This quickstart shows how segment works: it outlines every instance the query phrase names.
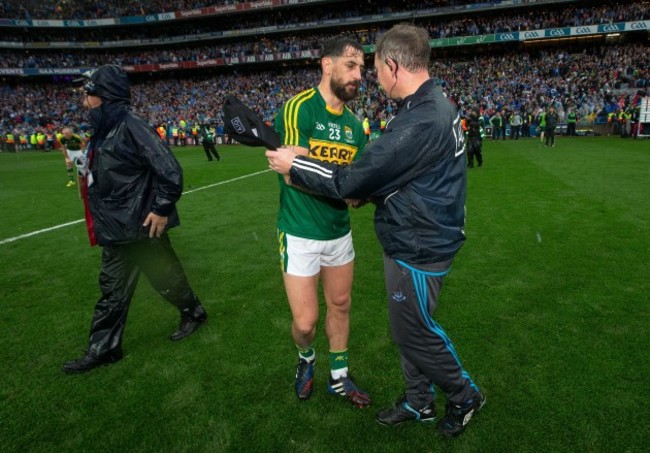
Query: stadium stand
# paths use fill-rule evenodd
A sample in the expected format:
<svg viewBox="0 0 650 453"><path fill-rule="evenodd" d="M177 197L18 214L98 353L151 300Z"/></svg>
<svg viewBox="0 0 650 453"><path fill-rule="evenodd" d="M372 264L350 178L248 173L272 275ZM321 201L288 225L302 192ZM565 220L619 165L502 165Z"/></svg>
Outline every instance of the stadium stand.
<svg viewBox="0 0 650 453"><path fill-rule="evenodd" d="M0 3L0 17L29 17L27 26L15 28L16 19L0 20L0 115L0 129L23 134L85 123L71 79L86 68L107 63L119 63L133 71L135 108L156 125L176 126L182 119L189 130L194 122L219 122L222 99L229 94L238 94L269 122L282 103L298 91L316 83L318 47L333 27L367 45L369 58L375 38L394 23L408 19L428 27L433 44L433 74L462 112L477 108L488 118L495 110L521 110L535 117L541 107L554 103L562 116L570 107L577 112L582 124L594 125L624 111L634 116L634 104L649 85L648 22L650 10L648 1L613 2L607 1L546 0L474 1L369 2L340 9L333 1L305 1L300 9L276 0L247 3L215 2L206 5L201 2L129 2L127 6L107 6L100 2L27 2L17 6L5 1ZM53 20L41 27L34 17L82 20L130 15L160 14L168 8L196 10L198 18L163 22L151 25L52 27ZM351 106L357 115L371 117L376 122L393 113L395 106L381 94L368 71L361 95ZM564 35L544 36L540 39L512 39L545 30L560 30ZM617 24L644 24L639 31L626 30ZM579 28L586 30L584 36L566 36ZM216 12L218 7L232 7L224 14ZM290 58L278 61L275 56L289 54ZM324 4L331 7L331 12L323 14ZM98 43L111 44L98 51ZM605 33L614 24L612 31L625 33Z"/></svg>

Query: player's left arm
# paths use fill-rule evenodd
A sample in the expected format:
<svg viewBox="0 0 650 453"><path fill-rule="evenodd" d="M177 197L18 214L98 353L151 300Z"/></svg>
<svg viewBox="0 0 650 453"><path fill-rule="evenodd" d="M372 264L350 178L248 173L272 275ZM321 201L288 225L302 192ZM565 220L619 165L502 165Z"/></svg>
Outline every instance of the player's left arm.
<svg viewBox="0 0 650 453"><path fill-rule="evenodd" d="M80 149L81 152L85 152L86 145L86 141L80 136L76 134L73 136L75 136L79 143Z"/></svg>

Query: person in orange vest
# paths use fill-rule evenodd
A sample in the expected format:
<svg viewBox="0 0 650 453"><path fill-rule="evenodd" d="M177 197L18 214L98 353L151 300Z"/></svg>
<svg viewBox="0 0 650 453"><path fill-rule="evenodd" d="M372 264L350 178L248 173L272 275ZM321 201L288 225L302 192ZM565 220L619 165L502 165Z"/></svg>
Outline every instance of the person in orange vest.
<svg viewBox="0 0 650 453"><path fill-rule="evenodd" d="M157 128L157 132L163 142L166 142L166 137L167 133L164 124L159 124L161 125Z"/></svg>
<svg viewBox="0 0 650 453"><path fill-rule="evenodd" d="M54 134L51 130L47 130L46 137L46 149L49 150L53 150L54 148L54 144L55 138Z"/></svg>

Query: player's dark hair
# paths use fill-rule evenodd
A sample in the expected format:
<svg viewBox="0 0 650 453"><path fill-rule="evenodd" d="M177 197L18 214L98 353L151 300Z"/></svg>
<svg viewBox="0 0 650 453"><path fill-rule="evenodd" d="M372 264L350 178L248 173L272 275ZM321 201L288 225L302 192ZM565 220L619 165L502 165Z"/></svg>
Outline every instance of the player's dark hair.
<svg viewBox="0 0 650 453"><path fill-rule="evenodd" d="M405 23L401 23L396 25L379 37L376 44L376 57L381 61L389 61L391 60L410 72L414 72L424 69L428 69L431 53L428 34L424 28Z"/></svg>
<svg viewBox="0 0 650 453"><path fill-rule="evenodd" d="M363 53L363 48L361 44L354 40L348 37L344 36L338 36L324 42L321 51L321 58L326 57L340 57L344 55L347 48L350 47L362 53Z"/></svg>

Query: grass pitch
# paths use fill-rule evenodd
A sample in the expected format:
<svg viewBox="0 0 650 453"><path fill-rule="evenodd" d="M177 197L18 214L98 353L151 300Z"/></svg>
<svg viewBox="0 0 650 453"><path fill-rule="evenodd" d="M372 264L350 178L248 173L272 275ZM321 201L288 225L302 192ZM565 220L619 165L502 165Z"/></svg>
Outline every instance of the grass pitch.
<svg viewBox="0 0 650 453"><path fill-rule="evenodd" d="M99 248L90 248L82 221L83 213L75 188L67 188L64 161L59 152L0 153L0 342L0 439L3 452L87 451L463 451L499 452L512 451L643 451L650 435L648 398L644 395L650 368L647 351L650 310L648 305L650 162L650 142L608 138L558 138L555 148L542 147L536 139L484 143L485 166L468 171L467 239L445 284L436 318L449 333L465 367L487 396L487 404L462 437L449 441L438 436L433 425L408 424L390 430L374 422L375 412L391 404L403 389L398 354L389 336L380 249L373 233L371 206L352 213L357 263L351 318L350 367L358 383L372 394L373 407L361 411L326 393L327 345L321 320L316 342L318 361L314 396L299 404L292 389L296 353L289 335L290 319L278 264L275 229L278 193L276 176L268 171L262 150L222 145L222 162L208 162L199 148L174 149L185 171L185 193L179 204L182 225L169 235L193 285L209 313L209 321L196 335L176 344L166 338L178 323L176 310L159 298L143 278L134 298L124 338L125 360L84 375L66 376L60 370L61 363L83 352L93 307L98 296ZM439 417L445 406L440 394Z"/></svg>

